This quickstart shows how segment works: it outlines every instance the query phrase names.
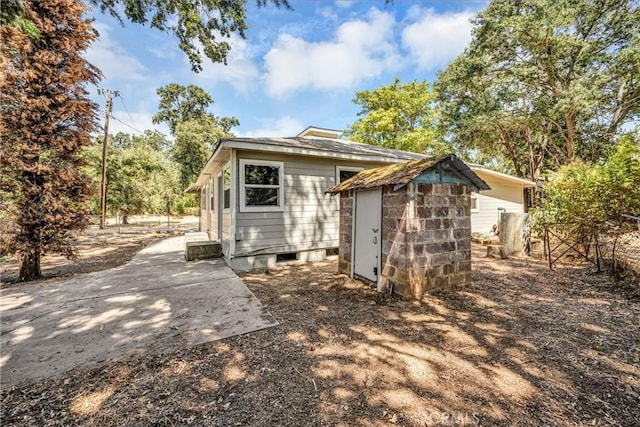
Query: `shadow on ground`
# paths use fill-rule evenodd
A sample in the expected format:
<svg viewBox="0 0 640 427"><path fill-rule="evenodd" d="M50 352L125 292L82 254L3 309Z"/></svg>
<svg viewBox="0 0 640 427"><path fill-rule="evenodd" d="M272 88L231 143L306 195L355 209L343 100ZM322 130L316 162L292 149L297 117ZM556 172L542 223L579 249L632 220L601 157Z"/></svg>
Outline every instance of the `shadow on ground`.
<svg viewBox="0 0 640 427"><path fill-rule="evenodd" d="M336 263L329 262L274 269L267 274L245 274L243 279L281 326L165 355L139 355L120 363L110 363L98 369L70 371L64 378L5 391L2 395L3 420L20 424L41 424L216 425L289 426L312 425L364 426L401 425L635 425L640 415L640 302L632 290L583 268L563 268L550 272L544 265L531 261L478 259L474 265L473 284L463 289L439 292L418 303L382 298L372 289L336 273Z"/></svg>
<svg viewBox="0 0 640 427"><path fill-rule="evenodd" d="M107 360L121 358L134 351L163 353L276 325L271 316L231 269L221 260L185 262L183 253L184 237L174 237L154 242L145 248L127 264L120 267L76 277L55 283L46 282L25 284L2 290L0 304L2 328L0 365L2 387L53 377L75 367L89 367Z"/></svg>

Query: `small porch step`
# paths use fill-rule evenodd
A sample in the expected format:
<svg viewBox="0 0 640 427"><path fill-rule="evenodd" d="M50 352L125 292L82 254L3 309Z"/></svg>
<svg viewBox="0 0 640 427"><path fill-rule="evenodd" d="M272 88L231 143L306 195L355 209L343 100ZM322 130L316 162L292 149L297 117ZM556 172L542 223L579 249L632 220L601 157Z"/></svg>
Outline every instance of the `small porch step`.
<svg viewBox="0 0 640 427"><path fill-rule="evenodd" d="M222 256L222 250L220 242L209 240L208 234L204 232L185 233L185 248L184 252L186 261L190 261L207 259L218 258Z"/></svg>

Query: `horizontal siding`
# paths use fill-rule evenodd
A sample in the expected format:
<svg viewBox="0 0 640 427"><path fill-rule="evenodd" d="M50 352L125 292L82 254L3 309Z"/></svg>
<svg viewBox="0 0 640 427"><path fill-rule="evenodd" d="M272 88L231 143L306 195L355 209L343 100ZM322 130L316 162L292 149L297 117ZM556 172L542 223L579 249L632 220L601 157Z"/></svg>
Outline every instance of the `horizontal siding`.
<svg viewBox="0 0 640 427"><path fill-rule="evenodd" d="M339 212L336 208L336 198L324 193L335 184L336 166L374 167L379 165L373 164L364 165L352 162L343 162L299 156L280 156L258 153L252 153L239 151L238 159L249 159L283 161L285 186L284 197L284 210L280 212L241 212L238 205L236 224L236 234L241 240L236 241L236 256L257 252L289 252L311 249L332 248L338 246L339 226Z"/></svg>
<svg viewBox="0 0 640 427"><path fill-rule="evenodd" d="M319 237L326 238L325 234L329 236L337 236L339 231L337 224L332 224L331 227L318 227L296 228L290 231L289 232L289 238L295 241L317 241ZM251 241L259 239L280 239L282 235L282 227L278 226L263 226L252 229L248 229L243 232L238 232L242 240L247 240ZM237 244L241 244L239 240Z"/></svg>
<svg viewBox="0 0 640 427"><path fill-rule="evenodd" d="M231 252L230 244L231 238L230 232L231 226L231 214L229 210L223 211L222 243L222 248L223 252L226 257L231 257Z"/></svg>
<svg viewBox="0 0 640 427"><path fill-rule="evenodd" d="M478 199L479 205L479 212L471 212L471 226L473 232L486 233L490 232L494 224L498 225L498 208L503 208L509 213L523 213L524 209L523 188L521 184L514 183L492 176L485 175L480 172L476 172L491 188L491 190L481 192Z"/></svg>
<svg viewBox="0 0 640 427"><path fill-rule="evenodd" d="M207 230L207 223L206 225L207 217L207 212L208 211L200 209L199 224L199 231L206 232Z"/></svg>

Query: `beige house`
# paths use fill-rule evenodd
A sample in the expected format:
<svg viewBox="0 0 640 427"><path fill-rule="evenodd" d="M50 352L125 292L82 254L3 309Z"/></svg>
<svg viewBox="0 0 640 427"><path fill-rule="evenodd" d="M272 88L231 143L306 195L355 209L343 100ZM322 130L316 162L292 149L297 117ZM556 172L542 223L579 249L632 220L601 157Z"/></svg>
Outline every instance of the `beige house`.
<svg viewBox="0 0 640 427"><path fill-rule="evenodd" d="M523 213L527 212L527 205L525 197L525 190L536 187L534 182L491 170L483 168L479 165L469 164L470 169L484 181L489 185L490 189L479 193L472 193L471 224L471 228L473 232L488 233L492 230L493 225L497 225L499 221L499 215L502 213Z"/></svg>
<svg viewBox="0 0 640 427"><path fill-rule="evenodd" d="M242 270L268 267L280 262L296 260L306 261L323 259L328 255L336 255L339 242L339 197L325 194L326 190L365 169L426 157L419 154L390 149L338 139L340 131L310 127L294 137L282 138L232 138L221 141L189 191L201 192L200 230L208 233L211 240L220 241L225 261L235 269ZM478 212L472 212L472 229L475 214L482 218L477 227L489 228L496 222L499 206L510 212L524 212L522 185L519 179L504 175L486 179L494 193L486 199L482 193L475 201ZM471 167L484 180L486 175Z"/></svg>

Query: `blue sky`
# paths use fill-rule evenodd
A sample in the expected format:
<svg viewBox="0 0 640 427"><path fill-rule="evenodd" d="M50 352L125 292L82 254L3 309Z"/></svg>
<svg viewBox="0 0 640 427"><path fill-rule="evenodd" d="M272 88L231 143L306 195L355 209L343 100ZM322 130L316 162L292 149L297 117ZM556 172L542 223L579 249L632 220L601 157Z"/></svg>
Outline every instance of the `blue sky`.
<svg viewBox="0 0 640 427"><path fill-rule="evenodd" d="M151 118L158 108L157 88L172 82L198 85L210 93L215 101L211 111L218 116L235 116L241 123L233 132L239 136L293 136L309 125L343 130L356 120L358 109L352 101L356 91L371 90L391 83L396 76L403 82L428 80L433 81L437 72L464 50L471 38L470 18L487 5L485 1L395 1L389 5L380 1L292 1L293 11L270 7L257 9L250 0L248 12L249 29L244 40L235 36L231 39L232 49L226 66L205 60L204 70L198 74L192 72L189 63L172 36L150 28L126 22L123 28L115 19L98 12L94 14L96 27L101 36L86 53L88 60L101 69L105 76L99 87L120 91L121 97L114 100L110 133L121 131L131 133L148 129L157 129L168 134L167 126L151 124ZM92 97L103 109L106 101L93 90Z"/></svg>

